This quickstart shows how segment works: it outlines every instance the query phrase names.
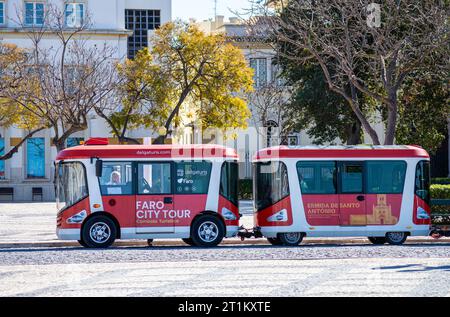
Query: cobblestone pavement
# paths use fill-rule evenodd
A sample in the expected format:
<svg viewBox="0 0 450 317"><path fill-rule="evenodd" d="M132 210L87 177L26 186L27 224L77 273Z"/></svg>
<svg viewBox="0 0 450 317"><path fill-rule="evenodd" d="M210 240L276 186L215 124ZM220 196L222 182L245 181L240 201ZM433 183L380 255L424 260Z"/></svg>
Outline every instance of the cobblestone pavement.
<svg viewBox="0 0 450 317"><path fill-rule="evenodd" d="M356 244L308 244L293 248L277 247L266 245L238 245L236 239L236 244L224 245L211 249L196 248L185 246L135 247L115 247L105 250L90 250L79 247L0 249L0 296L217 296L431 296L450 296L450 243L428 244L411 242L403 246L377 246L366 243ZM0 204L0 243L12 240L22 242L49 241L57 239L54 234L55 204ZM247 203L242 211L247 227L251 227L251 204Z"/></svg>
<svg viewBox="0 0 450 317"><path fill-rule="evenodd" d="M230 296L246 296L250 297L267 296L416 296L420 297L433 296L450 296L450 267L448 259L433 259L429 258L413 259L328 259L303 261L299 260L231 261L204 261L113 263L55 264L37 266L33 265L0 265L0 296L187 296L225 297Z"/></svg>

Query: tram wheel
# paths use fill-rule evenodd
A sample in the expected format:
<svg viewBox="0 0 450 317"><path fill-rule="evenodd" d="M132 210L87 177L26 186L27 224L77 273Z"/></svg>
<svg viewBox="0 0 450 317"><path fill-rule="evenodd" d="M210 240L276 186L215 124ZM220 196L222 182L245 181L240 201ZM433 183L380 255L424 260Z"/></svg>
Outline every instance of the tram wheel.
<svg viewBox="0 0 450 317"><path fill-rule="evenodd" d="M270 244L275 246L279 246L283 244L281 240L278 238L267 238L267 240Z"/></svg>
<svg viewBox="0 0 450 317"><path fill-rule="evenodd" d="M193 221L191 232L191 238L195 246L202 247L214 247L221 243L225 235L225 229L223 223L216 217L209 215L203 215Z"/></svg>
<svg viewBox="0 0 450 317"><path fill-rule="evenodd" d="M278 238L282 243L282 245L287 246L297 246L302 242L303 238L303 233L280 233L278 234Z"/></svg>
<svg viewBox="0 0 450 317"><path fill-rule="evenodd" d="M101 215L99 216L95 216L87 220L83 227L82 232L82 239L88 248L107 248L113 244L116 238L117 234L117 229L115 223L109 218L105 216Z"/></svg>
<svg viewBox="0 0 450 317"><path fill-rule="evenodd" d="M386 243L386 238L384 237L368 237L368 239L372 244L377 245L382 245Z"/></svg>
<svg viewBox="0 0 450 317"><path fill-rule="evenodd" d="M82 246L86 248L88 247L84 241L82 240L78 240L78 243Z"/></svg>
<svg viewBox="0 0 450 317"><path fill-rule="evenodd" d="M386 240L389 244L394 245L401 245L406 241L407 237L407 233L405 232L388 232L386 235Z"/></svg>
<svg viewBox="0 0 450 317"><path fill-rule="evenodd" d="M195 245L192 239L190 238L183 238L182 241L187 244L191 246L194 246Z"/></svg>

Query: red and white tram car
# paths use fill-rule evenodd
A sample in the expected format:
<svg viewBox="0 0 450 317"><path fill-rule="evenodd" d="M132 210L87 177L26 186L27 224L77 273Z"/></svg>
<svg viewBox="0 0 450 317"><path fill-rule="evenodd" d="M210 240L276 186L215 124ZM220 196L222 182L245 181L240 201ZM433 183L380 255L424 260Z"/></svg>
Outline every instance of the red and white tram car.
<svg viewBox="0 0 450 317"><path fill-rule="evenodd" d="M84 145L66 149L57 155L57 180L56 185L58 212L57 221L57 237L64 240L78 240L84 247L109 247L117 239L137 239L180 238L190 245L205 246L215 246L221 242L223 238L236 236L238 232L239 216L237 192L238 183L238 155L234 150L220 146L206 145L182 146L171 145L149 146L120 146L108 145L107 139L91 139Z"/></svg>
<svg viewBox="0 0 450 317"><path fill-rule="evenodd" d="M430 232L430 157L424 149L414 146L392 146L300 147L292 148L283 146L258 151L254 159L255 226L273 245L298 245L304 237L368 237L373 244L402 244L408 236L427 236Z"/></svg>

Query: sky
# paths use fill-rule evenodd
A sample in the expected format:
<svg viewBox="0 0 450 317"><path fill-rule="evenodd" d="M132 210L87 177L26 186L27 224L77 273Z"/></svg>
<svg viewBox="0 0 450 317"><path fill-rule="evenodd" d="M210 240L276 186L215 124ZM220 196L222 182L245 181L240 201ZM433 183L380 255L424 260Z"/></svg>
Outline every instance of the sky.
<svg viewBox="0 0 450 317"><path fill-rule="evenodd" d="M191 18L195 18L197 21L201 21L211 19L214 17L214 0L172 0L172 9L173 19L179 18L183 20L187 21ZM245 9L250 7L247 0L217 0L217 14L225 16L227 20L230 17L235 16L230 10L234 11L243 12Z"/></svg>

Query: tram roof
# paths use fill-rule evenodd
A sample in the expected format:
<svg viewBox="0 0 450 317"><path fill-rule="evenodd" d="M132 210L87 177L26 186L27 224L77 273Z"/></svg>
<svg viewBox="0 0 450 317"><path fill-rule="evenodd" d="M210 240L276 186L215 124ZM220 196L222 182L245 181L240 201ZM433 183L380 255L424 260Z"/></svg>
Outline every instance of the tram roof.
<svg viewBox="0 0 450 317"><path fill-rule="evenodd" d="M285 158L365 158L424 158L428 159L429 155L426 150L418 146L410 145L375 146L371 145L357 145L355 146L297 146L293 147L283 146L273 147L261 150L256 153L254 157L255 160Z"/></svg>
<svg viewBox="0 0 450 317"><path fill-rule="evenodd" d="M221 158L238 159L238 155L235 150L227 147L216 145L82 145L62 150L57 156L56 160L62 160L85 159L93 158L108 159L132 159L155 158L175 160L197 159L208 158Z"/></svg>

